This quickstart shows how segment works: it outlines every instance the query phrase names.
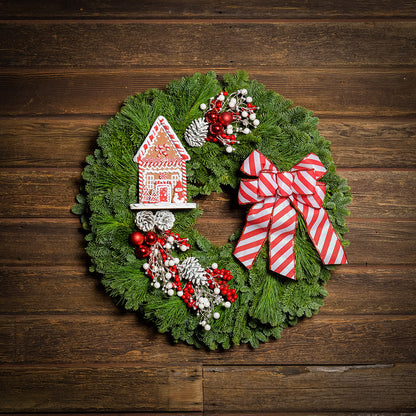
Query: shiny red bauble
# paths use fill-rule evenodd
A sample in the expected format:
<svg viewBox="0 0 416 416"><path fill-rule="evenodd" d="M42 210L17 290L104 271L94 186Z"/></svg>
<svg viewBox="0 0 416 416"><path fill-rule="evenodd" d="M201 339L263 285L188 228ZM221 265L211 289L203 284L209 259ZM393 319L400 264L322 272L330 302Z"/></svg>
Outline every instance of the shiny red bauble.
<svg viewBox="0 0 416 416"><path fill-rule="evenodd" d="M146 233L144 239L145 243L151 246L152 245L153 245L157 242L158 238L157 234L151 231L150 231Z"/></svg>
<svg viewBox="0 0 416 416"><path fill-rule="evenodd" d="M136 247L135 252L136 256L139 258L144 258L149 256L151 252L151 248L148 246L144 245L140 245Z"/></svg>
<svg viewBox="0 0 416 416"><path fill-rule="evenodd" d="M134 231L136 232L131 233L130 237L130 241L132 244L137 246L143 243L144 239L144 237L142 233L138 231Z"/></svg>
<svg viewBox="0 0 416 416"><path fill-rule="evenodd" d="M210 123L214 123L218 120L218 116L219 117L217 112L210 110L212 111L208 111L205 116L207 122Z"/></svg>
<svg viewBox="0 0 416 416"><path fill-rule="evenodd" d="M233 118L233 113L229 112L224 112L220 114L218 120L222 125L226 126L232 123L234 116Z"/></svg>
<svg viewBox="0 0 416 416"><path fill-rule="evenodd" d="M223 131L223 127L221 123L215 123L210 126L210 133L214 135L218 135L219 134Z"/></svg>

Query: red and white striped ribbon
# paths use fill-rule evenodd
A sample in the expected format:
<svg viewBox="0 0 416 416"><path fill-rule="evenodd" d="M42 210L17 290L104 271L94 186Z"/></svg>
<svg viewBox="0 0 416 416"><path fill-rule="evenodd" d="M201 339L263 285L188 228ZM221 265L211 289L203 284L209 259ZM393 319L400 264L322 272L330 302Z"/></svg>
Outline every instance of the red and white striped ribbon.
<svg viewBox="0 0 416 416"><path fill-rule="evenodd" d="M243 163L241 170L248 175L257 177L257 179L245 179L241 181L238 199L240 204L249 204L254 203L248 214L245 227L233 254L250 270L268 235L269 237L269 249L270 269L289 278L296 279L295 268L294 237L297 225L297 210L305 220L308 232L324 264L346 264L347 260L343 247L330 221L327 213L322 206L326 190L326 184L317 181L327 172L318 156L312 153L308 155L297 164L288 172L281 172L262 154L255 149Z"/></svg>

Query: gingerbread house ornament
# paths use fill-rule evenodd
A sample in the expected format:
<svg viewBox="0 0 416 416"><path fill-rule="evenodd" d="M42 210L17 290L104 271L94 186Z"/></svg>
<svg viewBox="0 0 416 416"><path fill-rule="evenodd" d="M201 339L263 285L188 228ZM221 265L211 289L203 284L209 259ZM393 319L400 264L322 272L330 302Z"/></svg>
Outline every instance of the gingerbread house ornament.
<svg viewBox="0 0 416 416"><path fill-rule="evenodd" d="M132 160L138 163L139 173L139 202L129 206L132 210L150 209L183 209L196 208L196 203L187 203L187 193L186 162L191 158L164 116L159 116L154 123L149 133Z"/></svg>

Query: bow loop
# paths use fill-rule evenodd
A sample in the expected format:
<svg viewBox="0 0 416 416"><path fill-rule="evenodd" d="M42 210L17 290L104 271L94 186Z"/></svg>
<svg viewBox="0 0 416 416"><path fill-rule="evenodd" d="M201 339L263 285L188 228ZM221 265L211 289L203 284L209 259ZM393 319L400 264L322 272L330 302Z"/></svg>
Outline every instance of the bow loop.
<svg viewBox="0 0 416 416"><path fill-rule="evenodd" d="M269 197L275 195L278 188L278 184L276 181L276 175L277 175L274 171L270 170L263 170L259 172L258 185L258 195L261 197Z"/></svg>
<svg viewBox="0 0 416 416"><path fill-rule="evenodd" d="M247 158L243 163L240 170L246 174L250 176L254 176L258 177L261 171L266 170L271 170L277 172L276 168L263 154L256 150L254 150Z"/></svg>

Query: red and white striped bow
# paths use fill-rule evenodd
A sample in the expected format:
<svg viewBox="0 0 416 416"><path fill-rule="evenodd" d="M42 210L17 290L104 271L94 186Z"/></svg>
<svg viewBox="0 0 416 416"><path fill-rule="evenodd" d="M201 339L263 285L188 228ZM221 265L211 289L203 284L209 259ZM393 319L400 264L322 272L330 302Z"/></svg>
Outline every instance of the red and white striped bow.
<svg viewBox="0 0 416 416"><path fill-rule="evenodd" d="M295 268L294 237L297 225L297 209L305 220L308 232L324 264L346 264L347 260L343 247L330 221L327 213L322 206L326 190L326 184L317 181L327 172L317 155L311 153L298 163L288 172L281 172L262 154L255 149L243 163L241 170L248 175L258 177L254 179L245 179L241 181L238 199L240 204L256 203L249 211L245 227L233 254L250 270L264 242L269 234L269 248L270 270L296 280Z"/></svg>

